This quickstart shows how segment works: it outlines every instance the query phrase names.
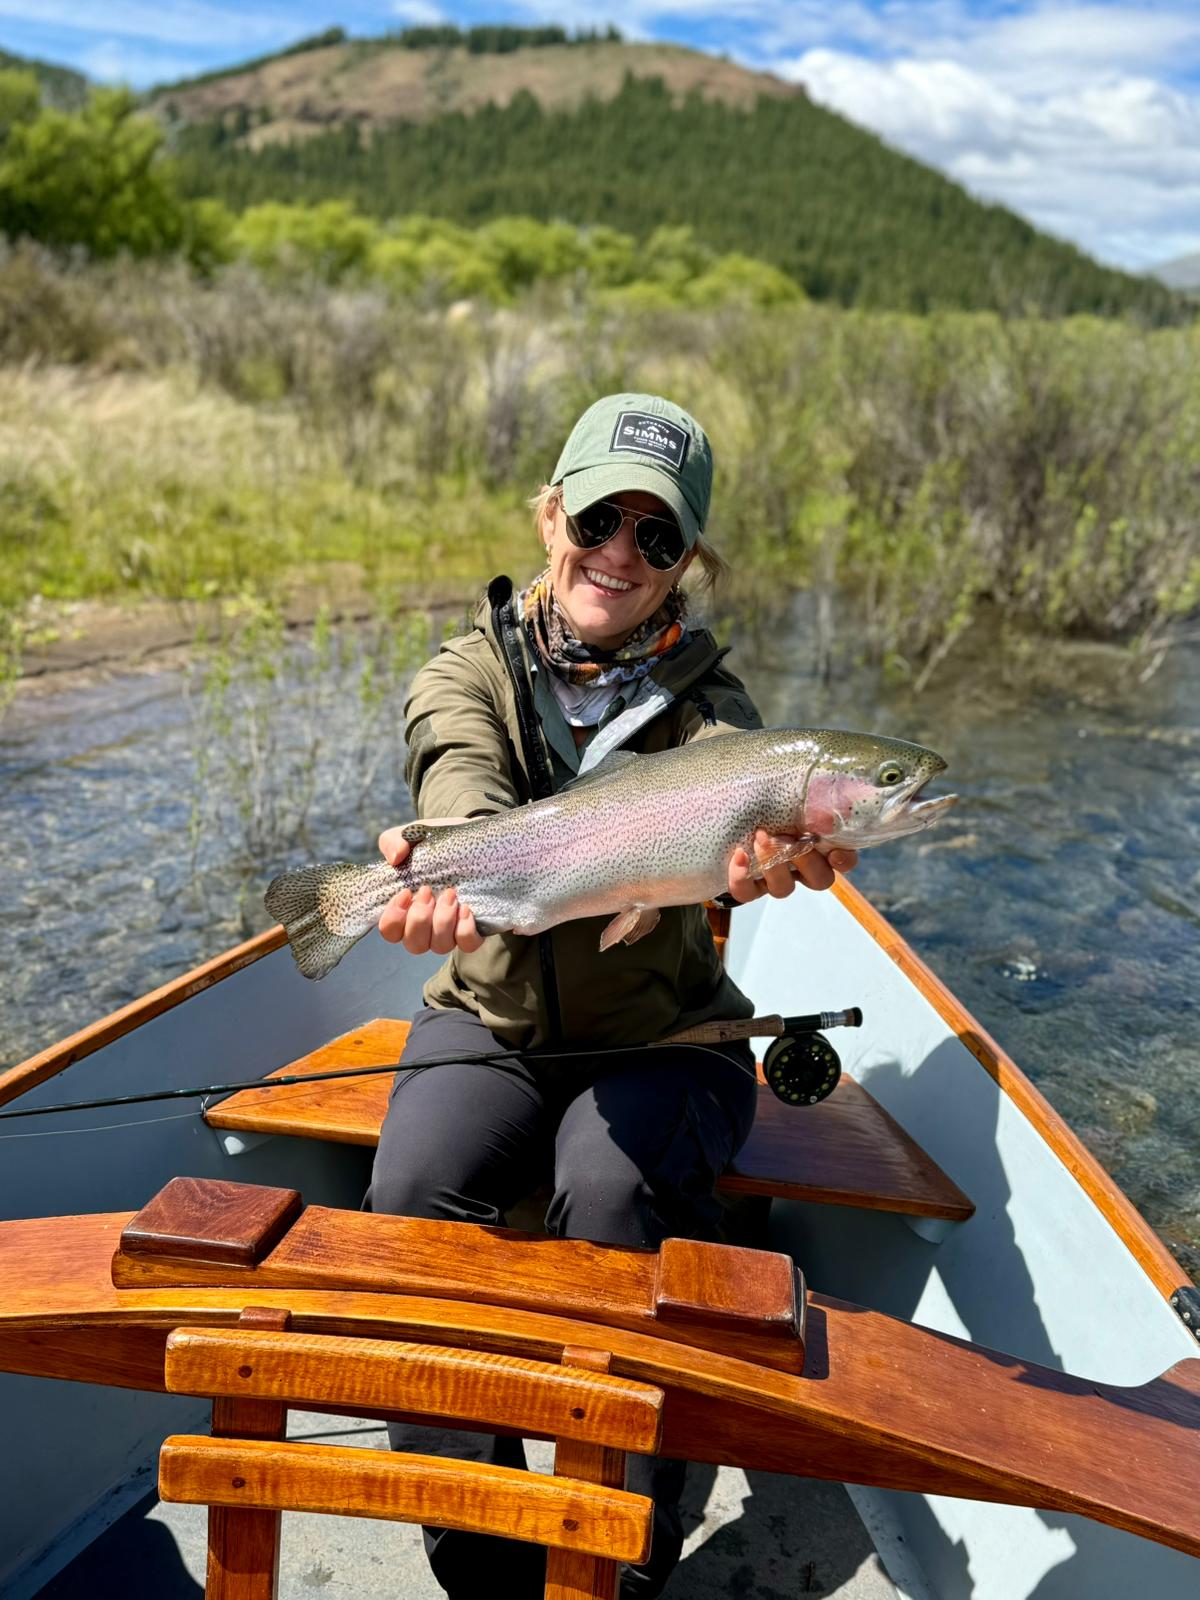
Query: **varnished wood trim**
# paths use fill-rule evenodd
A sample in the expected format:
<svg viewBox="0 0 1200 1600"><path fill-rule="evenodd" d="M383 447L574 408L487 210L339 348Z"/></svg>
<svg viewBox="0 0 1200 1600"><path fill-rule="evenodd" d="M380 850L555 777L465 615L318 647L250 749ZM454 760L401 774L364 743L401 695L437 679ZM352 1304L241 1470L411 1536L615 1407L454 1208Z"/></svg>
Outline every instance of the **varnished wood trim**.
<svg viewBox="0 0 1200 1600"><path fill-rule="evenodd" d="M177 1435L166 1438L159 1458L159 1494L167 1502L370 1517L507 1536L585 1552L618 1561L644 1562L650 1549L652 1501L624 1490L575 1479L451 1458L287 1441L233 1440Z"/></svg>
<svg viewBox="0 0 1200 1600"><path fill-rule="evenodd" d="M1008 1055L887 921L856 888L839 876L833 889L839 901L904 973L1030 1123L1099 1209L1158 1290L1167 1297L1192 1280L1121 1189L1061 1116Z"/></svg>
<svg viewBox="0 0 1200 1600"><path fill-rule="evenodd" d="M422 1343L242 1329L176 1328L167 1341L165 1379L168 1392L201 1396L230 1396L238 1404L281 1402L310 1409L332 1404L352 1412L359 1406L409 1411L430 1418L463 1418L513 1427L520 1433L578 1440L586 1444L654 1454L661 1440L662 1389L603 1373L576 1371L565 1365Z"/></svg>
<svg viewBox="0 0 1200 1600"><path fill-rule="evenodd" d="M811 1297L809 1360L803 1377L727 1356L609 1326L489 1305L424 1299L416 1295L322 1289L270 1293L273 1303L291 1311L296 1331L429 1342L545 1361L562 1360L565 1347L605 1347L616 1375L665 1388L663 1456L1076 1512L1195 1554L1200 1554L1200 1516L1193 1491L1200 1443L1200 1360L1183 1360L1151 1382L1129 1388L1072 1376L817 1294ZM246 1287L121 1292L108 1281L108 1254L130 1213L0 1223L0 1364L15 1372L113 1383L162 1391L166 1334L182 1324L235 1324L247 1303ZM145 1329L159 1330L157 1360L146 1343ZM560 1252L565 1241L543 1240L548 1255Z"/></svg>
<svg viewBox="0 0 1200 1600"><path fill-rule="evenodd" d="M282 927L278 925L208 961L19 1064L0 1075L0 1105L9 1102L153 1018L168 1011L225 978L286 945L286 936Z"/></svg>

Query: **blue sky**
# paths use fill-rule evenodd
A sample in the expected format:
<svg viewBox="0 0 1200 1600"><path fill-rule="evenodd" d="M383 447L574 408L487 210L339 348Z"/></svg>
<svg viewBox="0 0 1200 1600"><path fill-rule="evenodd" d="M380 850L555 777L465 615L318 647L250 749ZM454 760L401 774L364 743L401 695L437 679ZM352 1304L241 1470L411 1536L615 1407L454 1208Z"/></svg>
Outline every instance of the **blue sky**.
<svg viewBox="0 0 1200 1600"><path fill-rule="evenodd" d="M1200 0L748 0L388 0L84 0L0 0L0 46L75 66L98 79L143 85L242 60L336 23L359 35L422 22L555 21L573 29L613 21L629 38L668 40L715 51L805 84L812 96L944 171L981 197L1003 202L1043 227L1116 264L1139 268L1200 248Z"/></svg>

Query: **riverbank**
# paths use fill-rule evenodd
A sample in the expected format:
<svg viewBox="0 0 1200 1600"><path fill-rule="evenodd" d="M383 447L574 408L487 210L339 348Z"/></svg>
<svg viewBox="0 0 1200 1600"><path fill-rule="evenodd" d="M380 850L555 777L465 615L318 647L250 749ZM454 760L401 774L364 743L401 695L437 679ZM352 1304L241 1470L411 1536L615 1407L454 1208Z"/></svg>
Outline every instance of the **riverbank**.
<svg viewBox="0 0 1200 1600"><path fill-rule="evenodd" d="M1193 381L1200 329L1149 331L1115 322L940 314L925 318L801 308L642 311L562 298L455 316L316 283L271 283L243 270L206 281L148 265L72 270L41 258L0 261L0 310L18 295L27 312L18 328L0 327L0 517L0 636L19 649L33 602L144 598L168 604L250 596L268 602L350 570L364 592L397 606L430 580L471 589L496 570L521 570L530 549L528 498L540 487L578 413L601 392L666 391L701 417L714 442L718 469L710 538L733 565L733 598L753 606L765 594L809 587L850 607L861 654L886 670L928 678L989 606L1032 635L1117 641L1152 652L1173 622L1200 607L1200 399Z"/></svg>
<svg viewBox="0 0 1200 1600"><path fill-rule="evenodd" d="M28 609L16 694L41 696L83 687L103 677L176 671L194 659L197 649L217 644L237 622L237 605L215 599L166 601L140 597L123 601L80 600L36 603ZM286 633L309 630L322 615L334 626L363 624L378 616L378 602L351 573L340 580L293 591L279 603L279 616ZM464 616L478 593L464 585L432 584L412 589L396 612L410 616Z"/></svg>

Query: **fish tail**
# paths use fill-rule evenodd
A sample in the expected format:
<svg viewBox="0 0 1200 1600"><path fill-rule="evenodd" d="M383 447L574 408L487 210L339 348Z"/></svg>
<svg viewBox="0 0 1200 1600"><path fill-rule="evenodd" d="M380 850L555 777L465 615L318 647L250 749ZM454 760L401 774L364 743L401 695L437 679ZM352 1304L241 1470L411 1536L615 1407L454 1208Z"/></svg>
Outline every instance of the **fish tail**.
<svg viewBox="0 0 1200 1600"><path fill-rule="evenodd" d="M384 862L370 867L343 862L310 866L277 876L264 894L267 909L284 927L296 963L303 976L316 980L325 977L366 933L377 925L383 906L404 884L405 875Z"/></svg>

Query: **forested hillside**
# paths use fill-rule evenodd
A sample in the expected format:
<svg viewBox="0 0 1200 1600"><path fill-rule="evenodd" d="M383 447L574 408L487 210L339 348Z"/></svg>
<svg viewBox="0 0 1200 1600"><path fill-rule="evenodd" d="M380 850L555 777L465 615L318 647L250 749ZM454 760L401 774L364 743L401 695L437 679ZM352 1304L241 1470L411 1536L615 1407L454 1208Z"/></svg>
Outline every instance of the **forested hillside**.
<svg viewBox="0 0 1200 1600"><path fill-rule="evenodd" d="M245 107L235 116L176 127L173 139L186 191L220 198L235 209L266 200L301 201L347 198L363 211L385 217L420 211L473 225L504 214L612 226L643 239L661 224L690 224L706 246L760 257L794 277L811 297L867 307L922 311L941 308L1137 313L1158 322L1177 314L1177 303L1164 287L1099 265L999 206L981 204L947 179L802 96L760 97L744 108L692 93L679 104L662 81L627 78L613 98L548 109L530 92L520 92L506 105L361 130L354 121L290 142L251 142L254 115Z"/></svg>
<svg viewBox="0 0 1200 1600"><path fill-rule="evenodd" d="M0 71L13 70L32 72L37 80L43 100L46 104L64 109L78 109L86 100L89 86L87 78L74 70L35 59L15 55L0 48Z"/></svg>

